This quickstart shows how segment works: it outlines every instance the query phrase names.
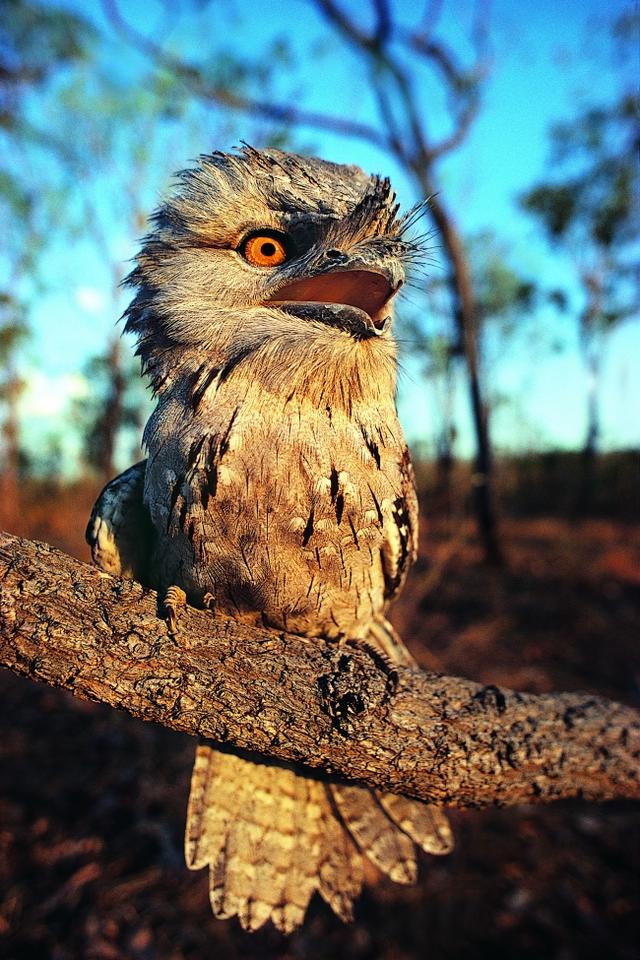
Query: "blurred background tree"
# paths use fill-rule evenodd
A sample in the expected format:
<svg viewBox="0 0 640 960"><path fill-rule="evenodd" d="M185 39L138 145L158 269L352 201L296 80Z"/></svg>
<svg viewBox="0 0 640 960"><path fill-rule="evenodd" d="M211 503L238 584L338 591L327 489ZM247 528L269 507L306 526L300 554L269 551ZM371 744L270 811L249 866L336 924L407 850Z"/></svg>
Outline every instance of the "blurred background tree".
<svg viewBox="0 0 640 960"><path fill-rule="evenodd" d="M143 458L140 446L142 433L150 408L140 375L139 364L130 353L123 354L121 342L114 337L104 353L95 355L87 361L83 372L90 387L89 396L75 399L72 410L73 419L80 432L82 443L82 457L87 469L97 475L105 485L117 472L117 463L123 460L133 463Z"/></svg>
<svg viewBox="0 0 640 960"><path fill-rule="evenodd" d="M613 104L588 106L575 118L557 125L551 130L552 151L550 180L534 186L520 197L523 207L538 219L553 243L564 248L573 264L583 292L583 306L571 305L567 290L553 291L558 305L576 315L581 349L587 374L587 426L583 449L583 474L579 510L589 510L593 496L595 457L600 434L599 389L606 337L622 322L639 316L640 310L640 255L638 241L640 198L638 171L640 135L637 83L636 88L628 87ZM621 55L629 55L630 45L637 52L637 19L625 15L616 23L615 31Z"/></svg>
<svg viewBox="0 0 640 960"><path fill-rule="evenodd" d="M42 292L40 269L42 249L51 228L47 196L35 185L30 150L41 146L46 152L59 149L58 139L33 125L23 113L24 101L34 92L43 89L61 69L86 59L93 32L88 23L69 11L48 9L20 0L7 0L0 25L0 143L4 147L0 175L0 221L3 225L0 235L0 408L2 415L0 430L0 518L9 527L16 522L21 458L19 405L25 382L19 371L20 350L29 339L30 302Z"/></svg>

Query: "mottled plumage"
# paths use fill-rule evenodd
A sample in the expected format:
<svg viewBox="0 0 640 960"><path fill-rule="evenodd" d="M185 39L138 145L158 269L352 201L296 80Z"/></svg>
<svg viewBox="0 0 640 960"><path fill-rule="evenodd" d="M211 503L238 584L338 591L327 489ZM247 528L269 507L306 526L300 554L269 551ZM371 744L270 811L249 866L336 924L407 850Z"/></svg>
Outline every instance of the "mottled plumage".
<svg viewBox="0 0 640 960"><path fill-rule="evenodd" d="M356 169L272 150L261 152L246 147L237 155L212 154L181 176L181 186L156 215L128 282L138 289L126 317L158 401L144 434L149 459L110 483L95 506L87 534L97 563L111 572L135 576L162 592L179 586L193 605L208 606L243 621L328 640L360 639L378 647L395 663L414 662L385 619L385 609L401 586L416 549L417 506L411 464L395 410L396 349L390 331L393 296L403 282L405 265L418 254L387 182ZM194 869L209 864L212 909L220 917L237 915L245 928L256 929L269 918L285 932L302 922L309 899L317 889L338 915L347 920L362 883L361 852L398 883L416 878L415 842L431 853L448 852L452 838L444 814L417 802L352 785L334 784L289 767L202 745L198 748L190 795L186 840L187 864Z"/></svg>

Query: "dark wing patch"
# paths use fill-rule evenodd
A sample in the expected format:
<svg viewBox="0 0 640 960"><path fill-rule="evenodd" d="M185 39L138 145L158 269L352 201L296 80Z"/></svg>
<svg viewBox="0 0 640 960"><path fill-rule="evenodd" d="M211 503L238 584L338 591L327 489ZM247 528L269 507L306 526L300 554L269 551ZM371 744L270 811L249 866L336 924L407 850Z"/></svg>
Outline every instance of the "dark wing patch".
<svg viewBox="0 0 640 960"><path fill-rule="evenodd" d="M210 499L216 497L218 490L218 472L222 461L229 448L231 435L238 412L236 407L223 434L206 434L192 443L186 458L186 471L177 477L171 493L166 531L172 538L184 533L192 544L199 562L205 560L202 520L208 508Z"/></svg>
<svg viewBox="0 0 640 960"><path fill-rule="evenodd" d="M151 554L153 546L153 525L144 501L145 460L133 466L106 485L96 501L84 536L90 546L93 562L103 570L115 576L122 576L137 580L147 586L152 586L149 575Z"/></svg>
<svg viewBox="0 0 640 960"><path fill-rule="evenodd" d="M190 384L190 396L193 413L196 412L210 387L214 384L216 379L220 376L220 368L212 367L205 363L200 366L194 375Z"/></svg>

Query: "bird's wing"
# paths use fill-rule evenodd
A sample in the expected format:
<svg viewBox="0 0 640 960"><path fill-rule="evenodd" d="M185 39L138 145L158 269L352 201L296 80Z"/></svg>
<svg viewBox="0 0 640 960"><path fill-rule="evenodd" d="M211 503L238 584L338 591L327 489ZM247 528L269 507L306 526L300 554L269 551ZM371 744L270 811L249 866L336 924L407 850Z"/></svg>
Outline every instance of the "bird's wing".
<svg viewBox="0 0 640 960"><path fill-rule="evenodd" d="M401 484L400 495L393 501L385 501L382 512L383 532L382 559L385 582L385 599L390 600L397 595L403 585L410 567L417 555L418 535L418 506L413 469L408 449L405 445L400 458Z"/></svg>
<svg viewBox="0 0 640 960"><path fill-rule="evenodd" d="M94 506L85 534L95 564L108 573L137 580L147 586L153 585L150 581L150 562L153 543L153 527L149 513L144 503L145 460L131 467L108 483L101 492Z"/></svg>

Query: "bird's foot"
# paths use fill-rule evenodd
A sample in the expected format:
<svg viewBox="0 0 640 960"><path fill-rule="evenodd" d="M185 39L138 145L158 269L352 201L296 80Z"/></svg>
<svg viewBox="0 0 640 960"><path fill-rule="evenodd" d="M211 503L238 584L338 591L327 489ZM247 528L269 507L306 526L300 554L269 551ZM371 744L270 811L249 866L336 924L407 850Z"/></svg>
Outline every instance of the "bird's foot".
<svg viewBox="0 0 640 960"><path fill-rule="evenodd" d="M177 631L178 608L186 606L186 593L179 587L175 585L171 585L167 589L164 595L163 602L164 613L168 628L170 634L175 635Z"/></svg>
<svg viewBox="0 0 640 960"><path fill-rule="evenodd" d="M207 591L204 595L202 599L203 606L205 610L212 611L215 609L215 596L211 592Z"/></svg>

